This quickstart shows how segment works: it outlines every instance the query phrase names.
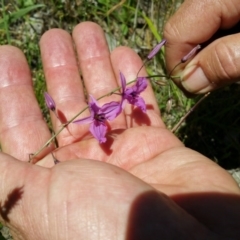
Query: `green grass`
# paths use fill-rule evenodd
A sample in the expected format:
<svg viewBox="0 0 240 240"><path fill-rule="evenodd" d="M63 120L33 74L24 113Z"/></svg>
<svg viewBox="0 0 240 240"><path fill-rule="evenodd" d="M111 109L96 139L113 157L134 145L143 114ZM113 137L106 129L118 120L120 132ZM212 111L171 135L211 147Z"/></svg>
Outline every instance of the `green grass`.
<svg viewBox="0 0 240 240"><path fill-rule="evenodd" d="M17 0L7 1L1 0L0 12L1 16L0 21L0 44L10 44L19 47L25 53L32 72L35 91L38 100L46 120L49 121L48 112L44 104L43 93L46 89L40 56L39 45L39 41L42 34L49 29L54 28L62 28L71 32L75 25L83 21L92 21L96 22L103 27L110 45L110 50L120 45L125 45L131 47L143 58L145 58L154 45L161 40L163 26L166 21L175 11L181 0L153 0L147 1L127 0L123 1L115 0L101 0L97 1L93 0L67 0L63 1L59 0ZM239 126L240 120L240 103L239 99L240 89L240 85L236 84L217 91L213 93L201 103L180 127L176 134L188 146L202 153L218 163L227 169L239 167L240 163L240 130ZM152 83L164 121L169 129L173 128L187 111L193 107L195 103L199 98L193 99L186 98L180 90L171 82L165 79L157 78L161 81L161 85L154 82ZM163 54L159 54L151 63L147 65L147 70L150 75L163 74L166 72Z"/></svg>

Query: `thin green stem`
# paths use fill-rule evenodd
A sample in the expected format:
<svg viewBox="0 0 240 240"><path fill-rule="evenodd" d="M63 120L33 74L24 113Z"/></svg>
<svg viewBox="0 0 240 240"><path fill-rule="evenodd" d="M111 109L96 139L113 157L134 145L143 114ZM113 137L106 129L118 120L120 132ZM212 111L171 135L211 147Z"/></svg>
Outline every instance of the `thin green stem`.
<svg viewBox="0 0 240 240"><path fill-rule="evenodd" d="M32 156L32 158L30 159L30 163L32 159L33 159L46 147L64 130L64 128L74 121L76 118L86 110L90 107L88 106L84 108L77 114L66 123L55 133L53 135L40 149L30 156ZM121 89L121 87L117 87L110 92L96 99L99 100L105 97L110 96ZM127 85L128 85L136 81L136 79L133 80L127 83Z"/></svg>
<svg viewBox="0 0 240 240"><path fill-rule="evenodd" d="M168 78L171 78L171 76L174 71L178 66L182 64L181 60L179 63L175 65L175 66L170 72L168 75Z"/></svg>
<svg viewBox="0 0 240 240"><path fill-rule="evenodd" d="M83 109L66 123L55 133L53 135L40 149L30 156L32 156L32 157L30 161L35 157L46 147L64 130L64 128L74 121L76 118L86 110L90 107L88 106ZM160 75L144 76L149 79L157 77L166 77L170 79L171 79L171 75L170 75L179 64L181 64L181 62L175 66L168 76L164 75ZM121 87L117 87L110 92L96 99L99 100L105 97L109 96L113 94L121 89ZM137 78L127 83L127 85L128 85L136 81L139 73L140 71L145 65L148 61L148 60L149 59L145 60L143 64L139 70L137 74Z"/></svg>
<svg viewBox="0 0 240 240"><path fill-rule="evenodd" d="M176 132L176 131L187 117L193 112L200 103L210 95L210 92L207 93L193 106L180 120L171 130L171 132L174 132L172 133Z"/></svg>
<svg viewBox="0 0 240 240"><path fill-rule="evenodd" d="M137 80L138 76L138 75L143 67L145 66L148 61L148 59L145 59L142 65L138 71L136 77Z"/></svg>

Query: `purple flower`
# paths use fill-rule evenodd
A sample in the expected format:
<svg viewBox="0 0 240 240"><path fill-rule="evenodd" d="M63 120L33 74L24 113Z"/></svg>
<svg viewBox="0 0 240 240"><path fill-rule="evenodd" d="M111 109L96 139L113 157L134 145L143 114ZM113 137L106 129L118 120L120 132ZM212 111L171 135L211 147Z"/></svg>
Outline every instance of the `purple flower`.
<svg viewBox="0 0 240 240"><path fill-rule="evenodd" d="M121 106L119 102L115 102L113 101L109 103L104 104L102 107L99 106L96 100L93 96L90 95L89 107L91 116L78 120L72 122L75 123L80 124L91 123L90 127L90 131L95 138L101 143L102 143L106 142L106 139L105 134L106 136L107 128L106 121L110 121L114 119L120 114L121 110Z"/></svg>
<svg viewBox="0 0 240 240"><path fill-rule="evenodd" d="M168 40L164 39L156 45L149 54L148 53L147 59L150 60L156 55L167 41Z"/></svg>
<svg viewBox="0 0 240 240"><path fill-rule="evenodd" d="M44 92L44 96L46 104L49 109L54 112L56 110L56 106L54 101L50 95L46 92Z"/></svg>
<svg viewBox="0 0 240 240"><path fill-rule="evenodd" d="M197 45L197 46L193 48L190 52L181 59L181 62L184 63L192 57L192 56L196 54L197 50L198 50L202 47L199 45Z"/></svg>
<svg viewBox="0 0 240 240"><path fill-rule="evenodd" d="M120 77L122 89L122 108L125 101L126 101L131 104L138 107L144 112L146 112L146 106L145 102L143 98L138 95L147 88L147 81L146 77L138 77L134 86L127 88L126 87L126 80L124 75L120 72Z"/></svg>

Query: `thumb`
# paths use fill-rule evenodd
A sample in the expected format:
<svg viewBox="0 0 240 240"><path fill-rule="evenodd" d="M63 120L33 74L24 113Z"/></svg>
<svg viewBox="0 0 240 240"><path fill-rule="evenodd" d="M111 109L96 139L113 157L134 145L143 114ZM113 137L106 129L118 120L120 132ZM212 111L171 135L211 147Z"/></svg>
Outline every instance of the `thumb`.
<svg viewBox="0 0 240 240"><path fill-rule="evenodd" d="M224 37L215 41L209 45L204 49L190 62L186 65L181 75L181 83L183 88L187 91L191 93L196 93L196 94L208 92L231 83L239 81L240 77L240 34L235 34L228 36Z"/></svg>

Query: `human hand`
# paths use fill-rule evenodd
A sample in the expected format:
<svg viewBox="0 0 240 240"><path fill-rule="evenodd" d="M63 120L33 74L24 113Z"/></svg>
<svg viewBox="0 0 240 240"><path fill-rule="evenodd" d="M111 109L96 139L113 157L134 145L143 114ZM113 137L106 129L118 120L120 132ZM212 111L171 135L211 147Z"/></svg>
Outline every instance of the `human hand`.
<svg viewBox="0 0 240 240"><path fill-rule="evenodd" d="M207 0L203 1L193 0L185 0L178 11L170 19L165 26L164 35L168 42L166 46L166 61L168 69L171 70L180 60L184 56L194 47L199 44L203 44L209 41L220 28L227 34L227 29L231 28L238 23L237 32L239 32L240 6L238 0ZM182 65L176 72L181 77L175 79L176 84L190 93L205 93L220 87L240 80L240 33L225 36L217 39L203 49L190 61L186 65Z"/></svg>
<svg viewBox="0 0 240 240"><path fill-rule="evenodd" d="M71 124L58 136L59 149L50 146L43 151L39 166L27 163L29 153L33 153L45 143L51 136L34 96L30 72L23 54L16 48L3 45L0 49L0 65L1 71L0 80L0 109L1 113L0 124L0 139L3 152L0 156L0 174L1 219L11 228L16 239L58 239L127 239L224 239L237 238L240 234L240 192L238 186L228 173L210 160L196 152L186 148L163 124L154 95L150 85L141 95L145 100L148 107L146 115L128 105L123 113L110 123L111 130L107 136L107 142L101 145L88 132L88 126ZM110 54L101 28L94 23L86 22L78 25L73 32L73 39L76 47L79 64L87 91L96 98L117 87L119 83L119 69L123 72L128 81L134 79L142 63L139 57L129 48L119 47ZM61 116L69 119L86 106L86 102L70 35L63 30L53 29L44 34L40 43L43 64L48 90L55 101ZM55 115L51 115L54 132L58 130L61 124ZM101 103L118 99L117 94L101 99ZM54 156L62 162L54 166L52 156L49 152L54 150ZM147 74L143 68L139 75ZM88 116L85 111L82 116Z"/></svg>

